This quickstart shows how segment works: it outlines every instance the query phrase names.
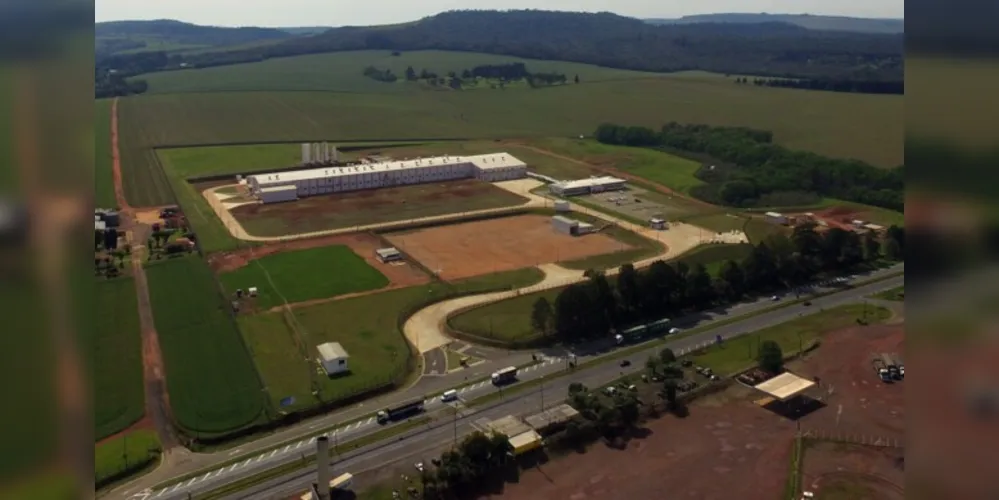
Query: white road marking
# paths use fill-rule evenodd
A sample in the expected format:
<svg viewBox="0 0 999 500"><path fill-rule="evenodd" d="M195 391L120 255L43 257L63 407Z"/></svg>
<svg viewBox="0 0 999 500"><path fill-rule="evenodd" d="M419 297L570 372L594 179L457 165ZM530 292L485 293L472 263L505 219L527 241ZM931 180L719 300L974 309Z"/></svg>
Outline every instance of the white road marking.
<svg viewBox="0 0 999 500"><path fill-rule="evenodd" d="M232 465L229 470L230 472L235 470L235 469L239 467L239 464L237 463Z"/></svg>
<svg viewBox="0 0 999 500"><path fill-rule="evenodd" d="M206 473L201 479L201 481L203 481L209 477L212 473L210 472L208 473Z"/></svg>
<svg viewBox="0 0 999 500"><path fill-rule="evenodd" d="M247 459L246 462L241 465L243 467L250 464L252 459Z"/></svg>
<svg viewBox="0 0 999 500"><path fill-rule="evenodd" d="M182 484L181 483L177 483L179 484L174 485L170 492L176 491L177 489L181 488Z"/></svg>
<svg viewBox="0 0 999 500"><path fill-rule="evenodd" d="M260 461L264 460L265 456L264 455L260 455L257 459L256 462L260 462Z"/></svg>
<svg viewBox="0 0 999 500"><path fill-rule="evenodd" d="M308 442L308 444L312 444L316 441L317 437L313 436L315 437L310 438Z"/></svg>
<svg viewBox="0 0 999 500"><path fill-rule="evenodd" d="M282 453L285 453L289 451L291 447L291 445L287 445L282 451Z"/></svg>
<svg viewBox="0 0 999 500"><path fill-rule="evenodd" d="M229 456L232 456L237 454L242 450L240 449L236 449L229 453Z"/></svg>
<svg viewBox="0 0 999 500"><path fill-rule="evenodd" d="M160 496L166 492L167 491L166 489L162 489L153 496L153 498L156 498Z"/></svg>
<svg viewBox="0 0 999 500"><path fill-rule="evenodd" d="M305 441L299 441L295 447L295 449L297 449L301 447L305 444Z"/></svg>
<svg viewBox="0 0 999 500"><path fill-rule="evenodd" d="M278 452L278 450L274 450L269 456L271 457L275 456Z"/></svg>

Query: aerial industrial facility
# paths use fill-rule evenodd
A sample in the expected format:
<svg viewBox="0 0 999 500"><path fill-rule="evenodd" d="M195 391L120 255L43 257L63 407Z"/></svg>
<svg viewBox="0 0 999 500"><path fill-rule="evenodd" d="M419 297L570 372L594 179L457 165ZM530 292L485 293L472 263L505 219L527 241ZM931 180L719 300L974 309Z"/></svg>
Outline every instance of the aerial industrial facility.
<svg viewBox="0 0 999 500"><path fill-rule="evenodd" d="M607 191L621 190L625 188L626 181L615 177L603 176L577 180L556 182L549 186L549 190L554 194L561 196L574 196Z"/></svg>
<svg viewBox="0 0 999 500"><path fill-rule="evenodd" d="M493 182L515 179L526 177L527 165L506 152L473 156L447 156L344 166L328 166L304 170L258 174L247 176L247 182L252 194L265 203L289 201L304 197L350 191L472 178Z"/></svg>

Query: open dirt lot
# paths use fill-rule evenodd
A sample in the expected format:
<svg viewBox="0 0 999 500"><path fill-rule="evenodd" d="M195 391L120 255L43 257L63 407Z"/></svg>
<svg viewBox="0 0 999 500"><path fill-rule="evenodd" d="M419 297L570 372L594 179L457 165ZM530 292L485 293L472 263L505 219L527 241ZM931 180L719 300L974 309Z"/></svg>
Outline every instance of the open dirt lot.
<svg viewBox="0 0 999 500"><path fill-rule="evenodd" d="M901 449L828 442L812 442L805 446L801 485L804 491L813 491L820 500L901 500L905 498L904 490L905 476L903 462L904 453Z"/></svg>
<svg viewBox="0 0 999 500"><path fill-rule="evenodd" d="M475 179L374 189L309 197L292 202L269 204L250 204L232 208L231 213L250 235L269 237L345 228L472 211L522 205L528 200L509 191Z"/></svg>
<svg viewBox="0 0 999 500"><path fill-rule="evenodd" d="M430 281L430 277L416 266L407 263L384 264L375 257L374 251L385 246L379 238L368 233L352 233L354 234L332 236L275 243L251 248L246 248L235 251L211 254L208 258L209 264L216 273L222 273L243 267L253 260L268 255L288 251L335 245L347 245L370 265L389 278L391 288L398 288L426 283ZM385 291L385 287L378 291Z"/></svg>
<svg viewBox="0 0 999 500"><path fill-rule="evenodd" d="M542 264L576 259L630 249L631 247L599 233L576 237L555 232L552 228L550 218L539 215L522 215L449 225L386 235L387 239L395 246L433 271L440 270L441 279L451 280L534 266Z"/></svg>
<svg viewBox="0 0 999 500"><path fill-rule="evenodd" d="M887 385L878 379L871 364L871 354L880 352L903 353L904 324L849 328L823 336L821 347L805 358L788 366L792 371L806 377L819 376L820 384L816 394L821 396L827 407L802 418L802 429L815 430L825 434L872 440L883 439L902 442L905 435L905 381Z"/></svg>
<svg viewBox="0 0 999 500"><path fill-rule="evenodd" d="M694 404L685 419L666 416L648 423L649 436L631 441L622 451L599 444L594 445L584 454L557 459L522 474L519 483L507 485L501 496L485 497L532 500L647 499L663 498L712 499L731 498L736 492L739 499L772 500L781 496L788 473L794 424L776 417L748 403L719 406Z"/></svg>

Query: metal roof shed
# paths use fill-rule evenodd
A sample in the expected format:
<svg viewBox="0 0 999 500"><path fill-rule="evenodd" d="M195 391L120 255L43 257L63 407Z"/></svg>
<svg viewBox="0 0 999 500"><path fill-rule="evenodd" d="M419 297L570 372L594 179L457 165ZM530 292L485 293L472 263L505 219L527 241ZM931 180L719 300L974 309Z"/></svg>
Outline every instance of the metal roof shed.
<svg viewBox="0 0 999 500"><path fill-rule="evenodd" d="M755 386L754 388L778 400L784 402L797 396L816 385L814 381L806 379L790 372L786 372L767 380Z"/></svg>

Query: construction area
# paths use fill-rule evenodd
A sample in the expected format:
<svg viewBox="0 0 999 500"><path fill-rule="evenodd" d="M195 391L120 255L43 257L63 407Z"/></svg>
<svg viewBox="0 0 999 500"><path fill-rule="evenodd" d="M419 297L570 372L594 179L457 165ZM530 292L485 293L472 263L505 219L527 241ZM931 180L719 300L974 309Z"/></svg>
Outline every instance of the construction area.
<svg viewBox="0 0 999 500"><path fill-rule="evenodd" d="M689 415L679 418L669 415L653 419L621 450L597 443L583 453L560 458L523 472L516 484L507 484L502 494L487 497L534 500L661 498L663 491L682 491L689 498L731 498L733 485L753 485L739 491L738 498L769 500L785 496L795 438L800 432L805 438L803 461L799 470L802 491L813 492L816 498L855 498L895 500L903 498L903 455L905 443L905 397L902 385L883 384L871 376L870 352L898 352L905 335L903 324L852 327L825 335L821 347L787 366L791 376L770 378L770 384L759 389L735 383L723 392L699 398L689 406ZM802 391L823 399L824 407L794 420L759 407L761 390L773 392L772 397L792 399ZM835 496L844 492L863 492L860 496ZM612 466L627 462L627 467Z"/></svg>
<svg viewBox="0 0 999 500"><path fill-rule="evenodd" d="M446 280L452 280L536 266L543 264L582 259L586 257L626 250L633 248L601 232L579 237L553 230L551 218L541 215L518 215L388 234L384 235L394 246Z"/></svg>
<svg viewBox="0 0 999 500"><path fill-rule="evenodd" d="M778 212L767 212L763 216L766 221L775 224L793 227L804 224L815 224L819 230L831 228L836 228L861 233L872 232L876 234L882 234L888 229L884 226L868 221L864 212L846 207L834 207L820 211L786 214Z"/></svg>
<svg viewBox="0 0 999 500"><path fill-rule="evenodd" d="M244 203L228 209L248 234L264 237L275 237L319 231L341 229L481 210L514 207L528 203L527 199L490 183L475 179L451 181L372 189L303 198L293 202L264 204L258 203Z"/></svg>

